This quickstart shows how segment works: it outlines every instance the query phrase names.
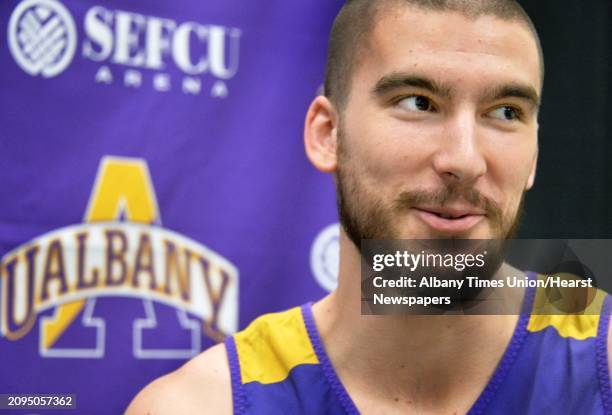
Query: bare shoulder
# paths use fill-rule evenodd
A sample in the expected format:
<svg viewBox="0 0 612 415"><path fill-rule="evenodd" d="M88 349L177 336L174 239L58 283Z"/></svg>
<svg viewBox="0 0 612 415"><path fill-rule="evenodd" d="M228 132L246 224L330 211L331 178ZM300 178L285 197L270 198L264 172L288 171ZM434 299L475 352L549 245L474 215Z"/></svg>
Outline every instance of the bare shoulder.
<svg viewBox="0 0 612 415"><path fill-rule="evenodd" d="M188 362L174 372L159 378L148 385L135 397L126 411L126 415L161 415L183 413L221 414L232 414L231 377L224 344L219 344L205 351Z"/></svg>

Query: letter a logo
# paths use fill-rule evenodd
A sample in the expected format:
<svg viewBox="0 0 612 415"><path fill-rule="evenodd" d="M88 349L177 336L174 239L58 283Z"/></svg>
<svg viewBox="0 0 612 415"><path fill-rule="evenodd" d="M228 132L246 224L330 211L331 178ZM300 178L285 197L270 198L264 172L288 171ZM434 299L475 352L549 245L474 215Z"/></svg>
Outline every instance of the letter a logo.
<svg viewBox="0 0 612 415"><path fill-rule="evenodd" d="M146 163L140 159L121 158L107 156L102 159L84 219L85 222L109 221L124 220L149 224L157 223L161 221L154 191ZM40 330L40 346L42 355L50 357L102 357L103 353L104 328L102 320L90 318L91 311L86 309L87 300L80 300L57 306L54 316L43 318ZM51 350L54 344L85 308L84 324L98 327L97 347L92 350L71 349L67 350Z"/></svg>

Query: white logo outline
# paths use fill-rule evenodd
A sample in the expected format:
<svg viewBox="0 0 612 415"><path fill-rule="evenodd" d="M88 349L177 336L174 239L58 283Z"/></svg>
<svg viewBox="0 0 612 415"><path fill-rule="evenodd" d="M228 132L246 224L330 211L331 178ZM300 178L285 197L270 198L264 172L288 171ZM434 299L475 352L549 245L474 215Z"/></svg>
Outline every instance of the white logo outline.
<svg viewBox="0 0 612 415"><path fill-rule="evenodd" d="M58 312L56 308L52 316L48 316L42 317L39 323L39 355L48 358L78 358L82 359L87 358L104 358L105 354L106 323L104 319L93 316L96 302L96 297L88 299L81 319L81 323L85 328L96 328L96 346L93 348L69 348L47 347L43 344L44 335L43 330L45 322L52 321L56 319Z"/></svg>
<svg viewBox="0 0 612 415"><path fill-rule="evenodd" d="M185 310L181 309L175 309L181 329L187 329L191 331L191 349L152 349L143 347L143 331L147 329L153 329L157 328L157 319L152 300L148 299L142 299L146 317L133 320L132 343L132 348L133 356L137 359L189 359L201 352L201 331L200 324L195 320L189 318Z"/></svg>
<svg viewBox="0 0 612 415"><path fill-rule="evenodd" d="M339 256L339 245L340 223L334 223L327 226L319 232L312 244L310 254L310 261L311 271L315 279L322 288L329 292L333 291L337 285Z"/></svg>
<svg viewBox="0 0 612 415"><path fill-rule="evenodd" d="M72 61L76 50L77 42L76 27L73 18L63 4L56 0L25 0L18 4L11 15L7 31L7 38L10 51L18 65L27 73L32 76L42 75L45 79L60 75ZM29 10L34 7L42 11L41 7L55 14L43 28L33 16L33 12ZM30 55L34 54L34 62ZM22 46L20 40L26 44Z"/></svg>

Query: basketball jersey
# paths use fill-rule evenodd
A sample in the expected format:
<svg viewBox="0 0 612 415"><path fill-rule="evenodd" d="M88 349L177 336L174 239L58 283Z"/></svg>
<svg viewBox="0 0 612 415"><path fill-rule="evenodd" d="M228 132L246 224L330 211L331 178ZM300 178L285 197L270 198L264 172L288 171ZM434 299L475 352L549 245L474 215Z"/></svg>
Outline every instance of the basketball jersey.
<svg viewBox="0 0 612 415"><path fill-rule="evenodd" d="M592 315L548 315L525 313L520 316L511 340L492 377L468 413L475 414L579 414L599 415L612 414L612 393L608 363L607 336L612 304L612 297L599 290L590 306ZM243 331L225 340L231 373L234 414L359 414L358 410L339 379L325 350L314 321L310 303L284 312L264 315L254 321ZM543 290L527 289L523 305L531 310L545 301Z"/></svg>

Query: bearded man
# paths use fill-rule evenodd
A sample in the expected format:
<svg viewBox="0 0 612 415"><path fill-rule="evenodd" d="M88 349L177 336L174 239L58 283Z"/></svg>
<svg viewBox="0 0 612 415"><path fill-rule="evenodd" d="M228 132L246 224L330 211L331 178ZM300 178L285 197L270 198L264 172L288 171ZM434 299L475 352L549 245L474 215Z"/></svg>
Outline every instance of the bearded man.
<svg viewBox="0 0 612 415"><path fill-rule="evenodd" d="M592 315L539 316L535 315L361 315L360 242L365 239L430 239L435 238L510 239L519 220L524 193L534 185L538 152L538 114L545 66L539 40L531 21L516 0L348 0L335 21L330 39L324 96L316 97L308 111L305 124L305 151L315 168L335 176L341 225L338 288L320 301L258 318L246 329L200 355L175 372L157 380L143 390L128 409L128 414L225 413L264 414L465 414L612 414L608 351L612 343L609 330L610 296L597 293L598 312ZM535 300L526 288L521 293L527 305Z"/></svg>

